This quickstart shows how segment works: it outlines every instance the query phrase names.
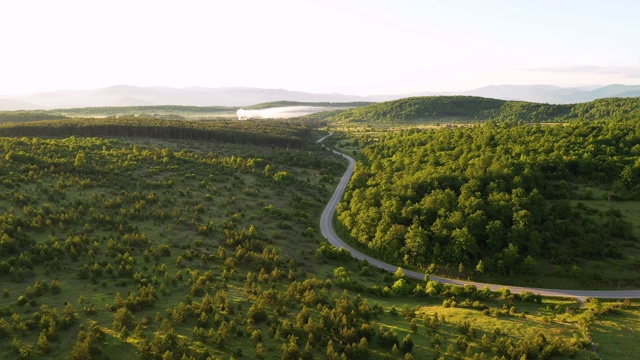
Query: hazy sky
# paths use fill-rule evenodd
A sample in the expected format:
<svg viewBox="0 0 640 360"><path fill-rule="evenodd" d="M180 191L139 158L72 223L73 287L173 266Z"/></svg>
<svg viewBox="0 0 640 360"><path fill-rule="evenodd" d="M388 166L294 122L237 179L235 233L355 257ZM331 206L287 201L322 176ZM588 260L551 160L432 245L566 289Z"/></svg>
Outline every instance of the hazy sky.
<svg viewBox="0 0 640 360"><path fill-rule="evenodd" d="M119 84L142 86L205 87L245 86L319 92L336 92L361 95L468 89L493 84L551 84L565 86L619 83L640 85L640 20L640 2L627 0L590 1L548 0L441 0L360 0L201 0L125 0L7 0L0 3L0 94L19 94L59 89L91 89Z"/></svg>

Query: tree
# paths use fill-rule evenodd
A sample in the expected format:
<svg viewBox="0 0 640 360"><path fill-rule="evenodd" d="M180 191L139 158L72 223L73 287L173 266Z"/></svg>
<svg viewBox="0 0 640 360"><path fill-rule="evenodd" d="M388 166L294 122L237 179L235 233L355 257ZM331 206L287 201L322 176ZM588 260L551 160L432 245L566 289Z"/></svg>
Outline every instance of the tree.
<svg viewBox="0 0 640 360"><path fill-rule="evenodd" d="M427 256L429 245L427 242L427 232L420 226L418 218L416 218L408 229L405 238L405 244L404 248L405 256L405 262L413 266L426 264L427 260Z"/></svg>
<svg viewBox="0 0 640 360"><path fill-rule="evenodd" d="M256 238L258 235L257 229L256 229L255 225L251 224L249 230L248 234L250 237L251 238Z"/></svg>
<svg viewBox="0 0 640 360"><path fill-rule="evenodd" d="M304 348L300 358L303 360L312 360L313 358L313 350L311 345L309 341L307 341Z"/></svg>
<svg viewBox="0 0 640 360"><path fill-rule="evenodd" d="M255 356L256 360L261 360L265 359L265 350L263 345L261 342L256 344L256 349Z"/></svg>
<svg viewBox="0 0 640 360"><path fill-rule="evenodd" d="M394 357L398 357L400 352L396 343L394 343L392 349L391 348L391 353L392 353Z"/></svg>
<svg viewBox="0 0 640 360"><path fill-rule="evenodd" d="M453 241L453 249L454 259L461 263L469 264L471 259L475 258L478 251L476 241L474 237L465 225L462 229L456 229L451 232L451 237Z"/></svg>
<svg viewBox="0 0 640 360"><path fill-rule="evenodd" d="M397 280L405 278L405 274L402 268L400 267L398 267L394 274L394 278Z"/></svg>
<svg viewBox="0 0 640 360"><path fill-rule="evenodd" d="M61 322L61 328L65 329L71 326L76 321L77 317L77 313L75 309L71 303L67 303L63 310L63 318Z"/></svg>
<svg viewBox="0 0 640 360"><path fill-rule="evenodd" d="M262 342L262 333L260 329L255 329L251 334L251 341L255 343L256 344Z"/></svg>
<svg viewBox="0 0 640 360"><path fill-rule="evenodd" d="M85 152L79 152L76 156L74 163L74 166L77 168L81 168L85 166L86 162L86 157L84 153Z"/></svg>
<svg viewBox="0 0 640 360"><path fill-rule="evenodd" d="M329 340L326 347L326 356L328 360L334 360L338 358L338 354L335 352L332 340Z"/></svg>
<svg viewBox="0 0 640 360"><path fill-rule="evenodd" d="M533 275L535 271L537 264L536 260L530 255L529 255L524 259L523 268L523 273L527 275Z"/></svg>
<svg viewBox="0 0 640 360"><path fill-rule="evenodd" d="M334 269L333 276L337 279L339 283L348 283L350 280L350 273L346 268L342 267L337 267L339 268Z"/></svg>
<svg viewBox="0 0 640 360"><path fill-rule="evenodd" d="M4 338L8 336L10 332L10 326L8 322L3 318L0 318L0 338Z"/></svg>
<svg viewBox="0 0 640 360"><path fill-rule="evenodd" d="M38 351L43 354L47 354L51 351L50 350L49 342L46 335L48 330L44 330L40 333L37 344L38 350Z"/></svg>
<svg viewBox="0 0 640 360"><path fill-rule="evenodd" d="M502 270L504 274L509 274L514 271L515 271L518 264L520 260L519 252L519 248L515 245L510 242L507 248L503 249L502 253L503 263L503 268Z"/></svg>
<svg viewBox="0 0 640 360"><path fill-rule="evenodd" d="M116 312L114 316L113 327L115 332L119 334L124 337L126 337L129 330L133 329L135 325L135 320L134 316L129 309L125 307L120 307Z"/></svg>
<svg viewBox="0 0 640 360"><path fill-rule="evenodd" d="M481 346L483 350L488 351L491 349L491 341L487 335L488 334L484 334L481 339Z"/></svg>
<svg viewBox="0 0 640 360"><path fill-rule="evenodd" d="M405 295L411 292L411 287L407 284L405 279L401 278L394 282L391 288L391 289L394 294L401 295Z"/></svg>
<svg viewBox="0 0 640 360"><path fill-rule="evenodd" d="M293 336L291 336L288 343L284 343L281 348L282 350L282 359L285 360L297 360L300 356L299 346L298 346L297 342L297 338Z"/></svg>

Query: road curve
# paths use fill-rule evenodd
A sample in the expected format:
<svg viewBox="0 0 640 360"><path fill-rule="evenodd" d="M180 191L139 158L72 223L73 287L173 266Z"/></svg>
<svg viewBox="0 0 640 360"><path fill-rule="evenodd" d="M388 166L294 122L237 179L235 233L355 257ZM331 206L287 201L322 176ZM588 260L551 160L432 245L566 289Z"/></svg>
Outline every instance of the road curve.
<svg viewBox="0 0 640 360"><path fill-rule="evenodd" d="M341 179L334 193L325 208L321 216L320 225L322 235L333 245L338 248L343 248L350 251L351 256L359 260L367 260L370 265L391 272L397 271L398 266L386 263L365 254L351 247L337 235L333 226L333 220L336 208L345 191L354 169L355 161L352 157L334 150L331 151L345 158L349 161L349 165ZM575 290L555 289L533 288L505 285L482 283L446 278L432 275L428 275L430 279L446 284L467 285L473 285L480 289L487 287L493 291L497 291L506 288L512 293L530 292L548 297L576 298L580 301L589 298L623 299L630 298L640 298L640 290L601 291L599 290ZM424 273L403 269L406 276L421 280L425 277ZM317 141L319 143L332 134L331 133Z"/></svg>

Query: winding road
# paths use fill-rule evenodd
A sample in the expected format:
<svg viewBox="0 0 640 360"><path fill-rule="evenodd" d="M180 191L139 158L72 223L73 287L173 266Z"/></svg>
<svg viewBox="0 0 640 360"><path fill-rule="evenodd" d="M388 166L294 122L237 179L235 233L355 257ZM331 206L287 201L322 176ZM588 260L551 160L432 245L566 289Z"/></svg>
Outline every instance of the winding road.
<svg viewBox="0 0 640 360"><path fill-rule="evenodd" d="M397 271L398 266L390 264L384 262L362 253L350 246L337 235L333 226L333 220L336 208L345 191L354 169L355 161L352 157L334 150L331 151L345 158L349 161L349 165L330 200L326 206L321 216L320 225L322 235L333 245L338 248L343 248L350 251L351 256L359 260L367 260L370 265L391 272ZM432 275L428 275L430 279L446 284L467 285L473 285L480 289L487 287L493 291L497 291L506 288L512 293L530 292L548 297L576 298L581 302L588 298L624 299L629 298L640 298L640 290L624 290L616 291L551 289L520 287L516 286L482 283L446 278ZM403 269L406 276L421 280L425 277L424 273ZM332 133L316 141L320 143Z"/></svg>

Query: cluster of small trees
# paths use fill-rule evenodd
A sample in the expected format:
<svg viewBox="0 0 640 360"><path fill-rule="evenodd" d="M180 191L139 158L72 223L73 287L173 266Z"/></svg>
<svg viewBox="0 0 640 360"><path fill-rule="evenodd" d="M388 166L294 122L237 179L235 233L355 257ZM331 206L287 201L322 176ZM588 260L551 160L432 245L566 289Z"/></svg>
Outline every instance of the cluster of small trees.
<svg viewBox="0 0 640 360"><path fill-rule="evenodd" d="M228 284L242 284L243 277L256 277L248 286L248 293L257 292L261 286L273 286L305 276L298 267L282 261L272 242L268 223L255 216L261 215L267 204L257 199L275 194L286 203L303 204L295 210L282 210L279 216L287 228L277 227L280 238L286 235L304 242L314 242L312 217L306 212L321 208L321 195L327 192L318 183L307 181L308 174L300 175L303 159L312 159L306 169L316 171L329 162L335 169L339 161L314 146L308 151L250 148L260 154L245 157L215 153L209 143L198 143L192 150L176 147L177 142L162 141L163 146L103 138L15 138L0 138L0 276L6 283L0 305L0 335L9 342L15 337L16 356L24 356L35 351L80 359L101 357L105 334L115 334L124 340L132 337L140 341L139 351L154 358L200 354L193 346L194 341L207 341L210 346L228 351L227 339L235 337L246 315L226 293ZM82 328L70 353L64 354L60 340L75 336L80 322ZM196 339L184 341L182 327L172 327L186 323L196 326ZM268 131L261 132L247 124L245 130L263 138L277 132L278 123ZM145 129L172 137L171 125ZM279 139L305 129L291 125ZM108 125L126 131L127 121ZM112 292L110 296L100 295L107 305L99 306L98 293ZM80 288L86 296L77 297L75 287ZM219 131L204 125L203 131ZM134 129L142 129L145 122L141 121ZM66 303L64 308L47 305ZM81 305L77 312L71 303Z"/></svg>

